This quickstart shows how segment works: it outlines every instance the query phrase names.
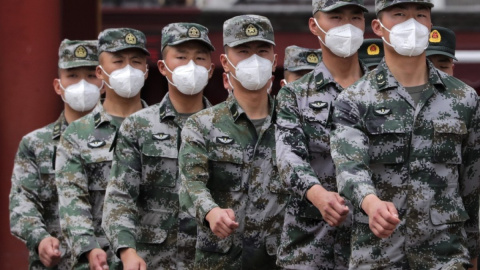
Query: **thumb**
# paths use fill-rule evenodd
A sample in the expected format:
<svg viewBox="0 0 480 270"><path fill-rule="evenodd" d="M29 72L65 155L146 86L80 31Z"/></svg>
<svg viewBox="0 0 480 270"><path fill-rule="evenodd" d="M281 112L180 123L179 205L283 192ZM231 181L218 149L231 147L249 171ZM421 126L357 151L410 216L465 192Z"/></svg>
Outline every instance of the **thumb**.
<svg viewBox="0 0 480 270"><path fill-rule="evenodd" d="M60 252L59 247L60 243L58 239L56 238L52 238L51 243L52 250L54 254L59 255L60 255Z"/></svg>
<svg viewBox="0 0 480 270"><path fill-rule="evenodd" d="M390 213L393 216L397 219L399 220L398 213L397 209L396 208L393 203L387 203L387 209Z"/></svg>
<svg viewBox="0 0 480 270"><path fill-rule="evenodd" d="M342 197L337 193L335 193L335 196L337 200L340 204L345 205L345 201L343 197Z"/></svg>
<svg viewBox="0 0 480 270"><path fill-rule="evenodd" d="M235 215L233 210L231 209L226 209L226 212L229 218L233 221L235 221Z"/></svg>

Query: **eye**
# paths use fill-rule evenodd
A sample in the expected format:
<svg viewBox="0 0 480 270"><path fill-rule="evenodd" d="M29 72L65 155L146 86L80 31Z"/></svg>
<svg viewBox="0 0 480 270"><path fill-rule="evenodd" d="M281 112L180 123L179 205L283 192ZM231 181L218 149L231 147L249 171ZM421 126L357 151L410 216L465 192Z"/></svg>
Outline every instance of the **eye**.
<svg viewBox="0 0 480 270"><path fill-rule="evenodd" d="M405 14L401 12L396 12L398 13L394 13L394 16L405 16Z"/></svg>

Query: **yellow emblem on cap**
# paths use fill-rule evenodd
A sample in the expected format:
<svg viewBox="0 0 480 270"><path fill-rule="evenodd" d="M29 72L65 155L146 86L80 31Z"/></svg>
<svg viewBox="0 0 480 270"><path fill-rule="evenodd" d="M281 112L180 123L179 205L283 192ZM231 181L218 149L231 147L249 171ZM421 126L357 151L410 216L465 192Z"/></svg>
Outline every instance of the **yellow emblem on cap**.
<svg viewBox="0 0 480 270"><path fill-rule="evenodd" d="M125 40L127 44L135 45L137 43L137 39L132 33L128 33L125 37Z"/></svg>
<svg viewBox="0 0 480 270"><path fill-rule="evenodd" d="M367 49L367 54L372 56L374 55L378 55L380 54L380 50L379 46L375 44L371 44Z"/></svg>
<svg viewBox="0 0 480 270"><path fill-rule="evenodd" d="M307 58L306 57L308 63L314 64L318 64L319 60L317 55L314 53L312 53L308 55Z"/></svg>
<svg viewBox="0 0 480 270"><path fill-rule="evenodd" d="M188 31L187 34L189 38L198 38L200 37L200 33L199 29L195 27L191 27Z"/></svg>
<svg viewBox="0 0 480 270"><path fill-rule="evenodd" d="M250 37L251 36L257 36L258 34L258 30L253 24L249 24L246 29L245 32L246 35Z"/></svg>
<svg viewBox="0 0 480 270"><path fill-rule="evenodd" d="M87 51L85 47L81 45L77 47L74 52L75 57L80 58L86 58L87 56Z"/></svg>
<svg viewBox="0 0 480 270"><path fill-rule="evenodd" d="M436 30L433 30L430 34L429 42L433 43L437 43L441 42L442 36L441 38L441 34Z"/></svg>

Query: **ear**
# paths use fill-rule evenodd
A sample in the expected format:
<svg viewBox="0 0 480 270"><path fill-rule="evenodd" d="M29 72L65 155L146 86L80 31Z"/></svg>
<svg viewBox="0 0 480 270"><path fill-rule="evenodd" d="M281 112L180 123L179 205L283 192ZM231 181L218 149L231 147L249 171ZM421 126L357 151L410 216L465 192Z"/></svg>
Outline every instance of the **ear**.
<svg viewBox="0 0 480 270"><path fill-rule="evenodd" d="M278 55L276 54L274 54L274 59L272 68L272 72L275 72L277 65Z"/></svg>
<svg viewBox="0 0 480 270"><path fill-rule="evenodd" d="M53 80L53 84L54 90L56 94L61 96L62 94L62 90L60 86L60 83L58 78L56 78Z"/></svg>
<svg viewBox="0 0 480 270"><path fill-rule="evenodd" d="M383 34L382 27L380 23L379 19L373 19L371 23L372 29L375 34L381 38L382 36L383 38Z"/></svg>
<svg viewBox="0 0 480 270"><path fill-rule="evenodd" d="M167 75L166 64L165 66L164 60L158 60L157 62L157 66L159 71L162 75L166 77Z"/></svg>
<svg viewBox="0 0 480 270"><path fill-rule="evenodd" d="M149 68L147 63L146 65L145 80L148 78L149 72Z"/></svg>
<svg viewBox="0 0 480 270"><path fill-rule="evenodd" d="M280 82L280 84L281 88L285 86L286 84L286 80L284 79L283 78Z"/></svg>
<svg viewBox="0 0 480 270"><path fill-rule="evenodd" d="M312 34L316 36L318 36L321 34L318 32L321 32L315 22L315 20L312 16L311 18L310 16L308 24L309 25L309 29Z"/></svg>
<svg viewBox="0 0 480 270"><path fill-rule="evenodd" d="M232 90L230 85L228 81L227 73L225 71L222 75L223 82L224 88L228 90Z"/></svg>
<svg viewBox="0 0 480 270"><path fill-rule="evenodd" d="M215 64L213 63L211 63L211 65L208 78L209 78L210 80L213 75L215 68Z"/></svg>
<svg viewBox="0 0 480 270"><path fill-rule="evenodd" d="M97 69L95 70L97 78L101 79L102 80L106 80L103 70L101 69L99 65L95 68Z"/></svg>
<svg viewBox="0 0 480 270"><path fill-rule="evenodd" d="M221 54L220 57L220 61L223 68L225 72L230 72L230 69L228 64L227 55L225 54Z"/></svg>

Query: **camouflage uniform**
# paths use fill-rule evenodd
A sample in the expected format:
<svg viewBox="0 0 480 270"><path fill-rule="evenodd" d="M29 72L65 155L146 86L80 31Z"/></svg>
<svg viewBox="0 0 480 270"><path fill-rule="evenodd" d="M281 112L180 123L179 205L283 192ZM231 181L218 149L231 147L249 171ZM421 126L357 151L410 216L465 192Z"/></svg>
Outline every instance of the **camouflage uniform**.
<svg viewBox="0 0 480 270"><path fill-rule="evenodd" d="M178 150L180 146L180 133L186 118L182 118L175 110L167 94L160 103L132 115L125 119L119 131L116 146L110 179L105 200L103 227L112 244L113 249L117 255L120 248L133 248L145 260L148 268L157 269L176 269L193 268L193 260L195 255L196 225L194 218L179 210L178 203L178 191L180 184L178 180ZM210 106L209 102L204 98L204 106Z"/></svg>
<svg viewBox="0 0 480 270"><path fill-rule="evenodd" d="M58 198L54 178L54 169L55 151L61 134L68 125L62 112L57 121L30 133L22 138L15 160L12 178L12 185L10 195L10 224L12 234L25 242L29 251L29 269L48 269L41 263L38 252L38 246L42 239L52 236L59 239L63 259L55 269L67 269L71 268L70 251L60 231L58 212Z"/></svg>
<svg viewBox="0 0 480 270"><path fill-rule="evenodd" d="M274 101L270 98L270 112L258 135L254 126L236 100L233 95L229 95L226 101L209 109L204 110L192 116L188 119L182 132L182 145L179 158L182 188L186 194L181 194L180 205L193 203L198 226L197 250L195 260L195 268L204 269L275 269L275 256L282 225L284 209L288 196L283 190L275 165L274 116ZM216 207L233 209L239 226L231 235L224 239L219 239L210 229L205 217L209 211Z"/></svg>
<svg viewBox="0 0 480 270"><path fill-rule="evenodd" d="M283 227L281 244L278 251L278 259L277 264L285 268L298 269L339 269L346 268L348 264L350 216L338 229L329 225L323 218L319 210L306 199L305 195L308 189L318 183L327 190L336 192L335 169L331 158L329 140L331 124L332 103L343 89L334 79L322 61L315 69L298 80L283 87L277 96L278 106L278 113L276 122L277 134L277 162L280 175L285 185L291 191L292 196L286 208L285 219ZM365 73L366 68L362 66Z"/></svg>
<svg viewBox="0 0 480 270"><path fill-rule="evenodd" d="M460 81L437 70L428 61L428 84L416 107L410 94L397 82L383 60L378 67L339 95L336 102L333 120L335 127L331 137L332 153L337 169L337 180L340 193L351 201L354 207L354 224L352 230L352 250L350 262L350 269L464 269L471 257L476 257L479 252L479 224L478 220L480 173L480 120L479 99L475 91ZM361 209L362 200L370 193L385 201L392 202L398 211L401 222L390 237L383 239L376 237L369 228L369 218Z"/></svg>
<svg viewBox="0 0 480 270"><path fill-rule="evenodd" d="M60 249L62 256L60 263L52 269L70 269L72 262L69 248L60 231L58 208L58 197L55 182L54 170L56 150L61 134L68 125L62 112L57 121L24 136L21 141L16 155L12 177L12 185L10 195L10 221L12 234L25 242L29 251L29 269L48 269L41 263L38 252L38 246L43 239L51 236L57 238L60 242ZM65 69L98 65L97 41L81 41L64 39L60 45L59 54L58 68Z"/></svg>

